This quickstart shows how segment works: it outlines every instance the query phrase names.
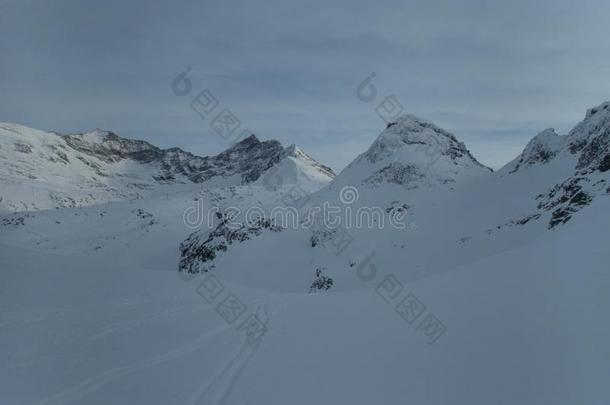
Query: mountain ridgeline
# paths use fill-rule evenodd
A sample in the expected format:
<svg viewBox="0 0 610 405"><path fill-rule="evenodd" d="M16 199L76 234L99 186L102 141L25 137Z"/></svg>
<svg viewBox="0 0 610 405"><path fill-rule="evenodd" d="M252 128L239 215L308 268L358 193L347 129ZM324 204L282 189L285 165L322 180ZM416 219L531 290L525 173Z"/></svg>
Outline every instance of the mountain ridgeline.
<svg viewBox="0 0 610 405"><path fill-rule="evenodd" d="M360 155L332 180L329 185L310 195L309 202L312 206L350 206L350 212L380 208L388 216L376 219L372 226L345 228L350 240L339 261L332 251L334 241L341 232L337 229L315 229L310 237L300 229L279 233L256 227L244 227L239 232L249 232L248 237L236 242L222 223L211 233L205 230L195 231L181 246L180 271L193 272L215 268L219 271L235 272L239 263L218 270L216 255L231 256L230 251L240 244L255 246L261 234L281 251L294 252L294 262L308 263L315 257L316 268L326 268L335 281L334 288L352 283L342 270L346 263L358 263L357 257L374 244L378 263L385 263L387 268L396 267L396 257L403 257L411 268L422 268L422 274L441 271L462 262L477 260L483 253L492 254L519 247L574 220L580 211L594 204L607 204L610 196L610 103L605 103L588 111L584 119L568 135L560 136L551 129L545 130L530 141L521 154L496 173L481 164L455 136L429 122L411 115L405 115L390 123L365 152ZM408 223L399 229L388 226L390 217L398 210L409 213L401 218ZM281 267L296 267L293 261L279 264L274 256L273 261L262 265L281 273ZM356 189L354 197L348 202L340 196L345 187ZM272 285L277 279L269 278L265 285ZM442 248L444 253L440 256L434 246ZM302 269L310 273L316 269Z"/></svg>
<svg viewBox="0 0 610 405"><path fill-rule="evenodd" d="M261 141L253 134L218 155L201 157L177 148L161 149L145 141L122 138L114 133L97 129L86 133L65 135L40 131L14 124L0 123L0 180L3 184L3 193L0 200L0 211L21 211L80 206L107 202L141 198L151 193L162 192L172 185L202 184L208 187L229 186L248 184L258 180L264 172L288 159L303 178L311 179L308 190L321 187L334 177L332 169L322 165L293 145L285 147L275 140Z"/></svg>

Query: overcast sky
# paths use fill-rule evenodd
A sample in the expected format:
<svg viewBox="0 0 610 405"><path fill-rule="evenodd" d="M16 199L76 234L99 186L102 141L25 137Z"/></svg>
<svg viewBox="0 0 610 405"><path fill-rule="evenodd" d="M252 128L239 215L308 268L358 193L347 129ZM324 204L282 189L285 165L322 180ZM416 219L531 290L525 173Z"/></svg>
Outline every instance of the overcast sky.
<svg viewBox="0 0 610 405"><path fill-rule="evenodd" d="M482 163L497 168L516 156L531 137L548 126L563 134L584 117L585 110L610 98L610 1L584 1L361 1L234 1L0 0L0 120L60 132L78 132L98 127L114 131L124 136L145 139L161 147L179 146L196 154L215 154L229 146L230 141L217 135L209 123L226 107L242 122L236 133L246 128L262 139L277 139L286 144L296 143L315 158L339 170L366 149L385 125L375 110L388 96L394 96L406 112L425 118L456 134ZM218 105L204 119L191 108L190 103L205 88L218 100ZM189 66L191 87L187 95L175 95L171 81ZM357 97L359 84L372 73L376 97Z"/></svg>

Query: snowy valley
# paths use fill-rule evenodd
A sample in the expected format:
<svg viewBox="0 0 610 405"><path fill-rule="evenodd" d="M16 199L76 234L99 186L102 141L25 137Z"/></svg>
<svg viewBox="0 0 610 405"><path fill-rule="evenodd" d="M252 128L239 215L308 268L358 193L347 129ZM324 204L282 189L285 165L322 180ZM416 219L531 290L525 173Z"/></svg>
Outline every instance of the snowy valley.
<svg viewBox="0 0 610 405"><path fill-rule="evenodd" d="M338 174L297 147L251 136L215 156L200 157L177 148L165 149L100 130L79 134L56 134L7 123L0 123L0 404L141 403L153 404L371 404L375 403L452 404L609 404L610 324L606 321L610 305L610 101L588 110L583 120L564 136L548 128L534 137L519 156L496 172L481 164L454 135L421 118L404 114L388 124L367 149Z"/></svg>

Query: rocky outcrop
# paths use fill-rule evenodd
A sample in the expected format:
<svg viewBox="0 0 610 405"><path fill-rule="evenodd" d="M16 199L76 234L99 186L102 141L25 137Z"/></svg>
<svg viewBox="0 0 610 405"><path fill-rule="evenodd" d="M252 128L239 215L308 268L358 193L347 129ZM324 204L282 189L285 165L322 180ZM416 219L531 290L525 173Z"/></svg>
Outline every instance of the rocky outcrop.
<svg viewBox="0 0 610 405"><path fill-rule="evenodd" d="M552 162L556 164L555 169L567 169L573 174L560 180L546 191L536 196L538 210L551 213L548 228L552 229L571 220L574 214L590 204L599 197L607 197L610 166L610 101L588 110L584 119L565 136L559 136L551 129L545 130L530 141L519 157L501 170L513 174L521 172L528 168L539 168Z"/></svg>
<svg viewBox="0 0 610 405"><path fill-rule="evenodd" d="M525 167L536 165L546 164L556 156L561 150L564 145L564 137L560 137L552 128L549 128L535 136L526 146L524 150L517 159L510 163L508 169L509 173L513 173Z"/></svg>
<svg viewBox="0 0 610 405"><path fill-rule="evenodd" d="M315 279L310 286L309 292L311 293L330 290L329 289L333 286L334 282L333 278L327 277L323 273L321 268L316 269L316 274Z"/></svg>
<svg viewBox="0 0 610 405"><path fill-rule="evenodd" d="M249 224L242 224L234 229L225 218L219 216L220 222L215 229L208 233L200 231L194 232L184 241L180 245L180 252L181 256L179 264L179 272L192 273L208 272L214 268L214 261L220 253L226 252L231 245L244 242L259 235L263 232L267 231L274 232L279 232L284 229L278 226L268 219L259 219Z"/></svg>

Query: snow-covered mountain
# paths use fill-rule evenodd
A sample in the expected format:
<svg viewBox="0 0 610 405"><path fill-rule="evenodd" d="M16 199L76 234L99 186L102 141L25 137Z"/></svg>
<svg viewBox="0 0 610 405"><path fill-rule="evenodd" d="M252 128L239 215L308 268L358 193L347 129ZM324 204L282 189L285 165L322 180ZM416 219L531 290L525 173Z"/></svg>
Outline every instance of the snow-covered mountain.
<svg viewBox="0 0 610 405"><path fill-rule="evenodd" d="M144 141L123 138L114 133L97 129L87 133L66 135L45 132L14 124L0 123L0 180L2 187L0 198L0 210L11 211L36 210L63 207L74 207L121 200L141 198L148 195L163 194L170 192L178 185L191 186L195 184L207 187L230 186L251 183L259 179L263 173L279 164L284 183L303 181L303 187L310 191L319 189L334 177L332 170L320 164L294 146L284 147L276 140L261 141L252 135L218 155L206 157L197 156L177 148L161 149Z"/></svg>
<svg viewBox="0 0 610 405"><path fill-rule="evenodd" d="M199 158L178 150L159 150L144 143L116 139L108 133L68 136L43 134L26 137L2 127L2 188L33 185L70 192L89 176L126 188L125 172L153 187L141 199L0 215L0 402L49 404L130 402L156 404L367 404L376 403L459 404L610 404L608 381L610 324L604 321L610 308L609 236L610 216L610 102L589 110L581 123L563 137L548 129L535 137L518 157L495 173L479 163L456 137L422 119L405 115L389 125L360 156L329 183L332 172L296 148L250 138L215 157ZM330 222L317 208L325 207L341 217ZM186 214L198 219L214 219L194 229ZM226 217L217 208L238 209L238 217ZM95 163L106 176L99 175L80 158ZM78 177L67 164L79 165ZM258 333L249 327L260 320Z"/></svg>
<svg viewBox="0 0 610 405"><path fill-rule="evenodd" d="M410 189L421 187L427 187L439 184L450 188L461 178L487 173L491 170L477 161L466 148L464 144L456 139L453 135L429 122L412 115L403 115L393 122L388 123L386 129L380 134L367 151L356 158L335 180L335 184L346 184L378 186L385 183L394 183Z"/></svg>
<svg viewBox="0 0 610 405"><path fill-rule="evenodd" d="M551 211L550 229L571 219L574 213L589 205L596 199L610 194L610 102L605 102L599 106L588 110L583 121L581 122L565 136L558 136L553 129L547 129L539 134L530 141L523 152L499 171L500 176L521 174L524 182L529 175L540 176L544 173L548 188L536 196L539 212Z"/></svg>
<svg viewBox="0 0 610 405"><path fill-rule="evenodd" d="M343 170L328 186L308 196L300 212L301 225L307 221L313 207L336 206L340 216L349 211L350 218L339 225L314 229L303 226L271 230L272 226L262 227L252 224L233 231L220 222L214 231L202 230L194 232L182 246L181 271L215 270L237 281L244 279L248 266L239 263L257 262L265 270L253 280L253 288L285 288L299 292L309 287L305 278L320 269L335 280L333 289L354 289L359 284L346 269L368 250L375 250L378 263L392 269L400 262L407 261L416 271L407 272L405 278L418 279L478 258L523 246L544 235L549 230L566 223L578 211L599 199L601 204L608 204L608 135L610 131L610 111L606 103L588 112L584 120L566 136L559 136L552 130L545 130L531 141L520 156L495 173L478 162L455 136L422 119L407 115L388 125L368 149ZM333 253L333 242L342 234L351 241L340 256ZM291 255L266 256L264 247L268 244ZM395 226L389 225L396 215L404 222ZM287 267L298 269L289 275L281 271ZM248 234L236 240L234 232ZM256 242L258 238L267 240L263 246ZM438 248L445 252L439 257Z"/></svg>
<svg viewBox="0 0 610 405"><path fill-rule="evenodd" d="M523 152L516 158L504 166L500 171L507 171L513 173L525 167L534 165L547 163L559 153L565 144L565 138L558 135L553 128L548 128L536 135L526 146Z"/></svg>

